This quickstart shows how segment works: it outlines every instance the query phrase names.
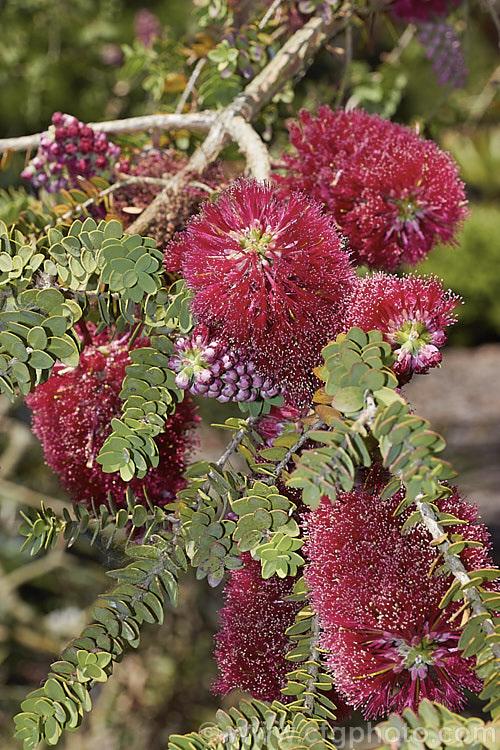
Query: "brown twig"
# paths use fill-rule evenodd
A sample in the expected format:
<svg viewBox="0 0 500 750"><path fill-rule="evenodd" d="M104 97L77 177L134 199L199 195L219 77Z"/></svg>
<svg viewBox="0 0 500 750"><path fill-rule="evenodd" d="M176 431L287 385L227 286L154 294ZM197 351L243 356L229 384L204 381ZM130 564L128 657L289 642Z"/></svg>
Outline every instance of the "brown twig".
<svg viewBox="0 0 500 750"><path fill-rule="evenodd" d="M273 17L276 13L283 0L274 0L260 21L258 25L260 29L264 28L266 25Z"/></svg>
<svg viewBox="0 0 500 750"><path fill-rule="evenodd" d="M306 443L309 438L309 433L314 430L320 429L324 424L322 420L316 420L312 426L302 432L302 433L294 444L286 453L283 459L275 467L272 475L262 480L264 483L269 484L277 479L283 469L285 469L294 454Z"/></svg>
<svg viewBox="0 0 500 750"><path fill-rule="evenodd" d="M235 432L231 440L226 447L223 453L216 462L217 468L223 468L233 453L237 448L247 433L248 429L252 427L258 420L258 417L250 417L245 421L245 425Z"/></svg>
<svg viewBox="0 0 500 750"><path fill-rule="evenodd" d="M245 425L235 432L232 438L226 447L223 453L216 462L216 466L220 469L223 469L230 457L240 444L247 433L249 428L253 426L258 419L258 417L250 417L245 421ZM209 492L211 485L212 471L210 470L207 475L207 479L201 488L201 492L205 493ZM198 510L202 503L202 499L199 494L196 506Z"/></svg>
<svg viewBox="0 0 500 750"><path fill-rule="evenodd" d="M178 103L175 112L177 114L181 113L190 95L203 68L206 63L206 57L199 59L195 67L192 72L190 77Z"/></svg>

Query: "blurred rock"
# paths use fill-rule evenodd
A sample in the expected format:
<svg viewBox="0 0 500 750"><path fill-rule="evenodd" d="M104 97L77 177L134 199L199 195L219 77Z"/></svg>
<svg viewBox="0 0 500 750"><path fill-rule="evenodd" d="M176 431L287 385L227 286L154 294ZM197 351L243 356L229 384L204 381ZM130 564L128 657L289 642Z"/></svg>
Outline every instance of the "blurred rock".
<svg viewBox="0 0 500 750"><path fill-rule="evenodd" d="M405 390L407 397L417 413L430 420L432 426L446 438L448 445L443 457L452 462L459 474L457 481L462 492L468 496L469 500L478 504L482 518L490 528L494 536L497 558L500 554L500 344L488 344L472 349L444 349L442 368L431 371L428 375L415 377Z"/></svg>

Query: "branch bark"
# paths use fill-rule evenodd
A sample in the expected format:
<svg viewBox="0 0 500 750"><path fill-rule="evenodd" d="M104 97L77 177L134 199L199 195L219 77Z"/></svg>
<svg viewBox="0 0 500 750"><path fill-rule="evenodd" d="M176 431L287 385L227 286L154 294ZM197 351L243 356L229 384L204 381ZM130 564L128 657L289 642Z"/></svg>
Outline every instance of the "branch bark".
<svg viewBox="0 0 500 750"><path fill-rule="evenodd" d="M246 160L248 169L253 176L258 180L263 181L269 179L271 172L271 163L268 150L260 137L249 123L243 117L235 115L228 123L226 128L227 133L235 143L237 143Z"/></svg>
<svg viewBox="0 0 500 750"><path fill-rule="evenodd" d="M321 428L324 424L321 420L316 420L313 425L305 429L295 443L287 452L282 460L275 466L273 474L261 480L263 483L270 484L276 480L280 475L283 469L285 469L294 454L306 443L309 438L309 434L310 432Z"/></svg>
<svg viewBox="0 0 500 750"><path fill-rule="evenodd" d="M157 114L135 117L119 120L89 123L89 126L101 132L112 133L138 132L157 128L167 130L186 129L199 130L204 132L209 130L218 116L217 112L208 110L196 113ZM38 147L40 141L41 133L13 138L0 139L0 153L8 150L15 151L25 151Z"/></svg>

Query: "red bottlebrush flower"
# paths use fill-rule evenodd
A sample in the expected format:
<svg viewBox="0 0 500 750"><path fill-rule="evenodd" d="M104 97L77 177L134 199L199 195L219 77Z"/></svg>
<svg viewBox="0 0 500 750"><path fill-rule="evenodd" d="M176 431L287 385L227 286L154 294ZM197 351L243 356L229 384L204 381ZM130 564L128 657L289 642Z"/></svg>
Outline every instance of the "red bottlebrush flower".
<svg viewBox="0 0 500 750"><path fill-rule="evenodd" d="M126 507L125 490L129 484L139 503L144 497L143 488L153 503L160 505L171 502L177 491L185 486L183 475L187 453L193 442L192 430L197 419L192 403L188 400L179 403L174 414L168 418L164 432L155 438L160 458L158 467L150 470L145 478L124 482L117 473L104 473L96 458L102 445L111 432L110 419L120 416L122 403L119 395L126 367L129 363L128 336L110 341L109 331L93 336L92 345L86 346L81 355L79 364L75 369L57 365L47 382L38 386L26 400L32 411L32 429L41 441L47 463L59 477L62 485L74 502L90 505L92 498L97 506L101 503L107 504L108 491L117 507ZM148 339L139 339L131 348L149 346Z"/></svg>
<svg viewBox="0 0 500 750"><path fill-rule="evenodd" d="M339 330L345 296L355 277L339 236L317 203L300 194L292 194L287 202L277 199L271 186L240 178L214 202L205 202L200 215L191 219L186 228L167 249L166 266L171 270L181 267L188 286L195 294L191 307L200 322L214 329L215 333L237 348L242 347L248 350L260 374L285 385L298 401L308 399L311 391L311 370L319 363L321 347Z"/></svg>
<svg viewBox="0 0 500 750"><path fill-rule="evenodd" d="M349 307L346 323L346 330L353 326L358 326L366 331L378 329L383 332L385 340L392 345L397 360L393 368L402 383L408 382L413 373L427 373L430 368L439 365L442 358L440 349L446 342L446 327L456 322L455 307L461 303L461 298L449 290L445 291L440 280L436 277L403 276L398 277L376 272L373 276L358 279Z"/></svg>
<svg viewBox="0 0 500 750"><path fill-rule="evenodd" d="M426 21L433 16L442 17L447 15L451 5L458 6L461 0L395 0L391 9L394 16L400 20L408 23L420 20Z"/></svg>
<svg viewBox="0 0 500 750"><path fill-rule="evenodd" d="M280 688L284 686L286 673L293 669L293 664L284 658L292 646L284 631L293 624L296 612L301 608L301 603L286 601L285 597L291 593L295 579L290 577L282 579L276 576L262 580L260 562L253 560L249 554L242 555L244 567L231 573L225 589L225 602L220 614L221 629L216 638L215 656L220 675L214 686L215 693L226 694L235 689L247 690L254 698L271 701L280 698Z"/></svg>
<svg viewBox="0 0 500 750"><path fill-rule="evenodd" d="M295 123L290 126L290 140L297 150L297 156L283 155L288 171L287 176L276 176L283 196L299 188L323 202L347 237L356 260L373 268L394 271L402 264L414 265L422 261L438 242L452 243L466 213L464 185L458 178L458 168L451 156L440 150L434 142L422 139L410 129L358 110L348 112L331 110L328 106L321 106L316 118L303 109L300 114L300 124Z"/></svg>
<svg viewBox="0 0 500 750"><path fill-rule="evenodd" d="M278 700L284 704L294 699L279 692L286 682L286 673L299 666L285 659L287 653L294 647L284 632L293 624L297 611L301 608L302 603L287 601L285 597L291 593L296 579L291 577L282 579L276 576L262 580L260 563L252 559L250 554L243 554L244 567L231 573L225 588L225 603L219 614L221 628L216 637L215 656L220 675L214 686L214 692L224 695L236 689L247 691L255 698L268 701ZM335 689L326 694L337 708L336 715L338 722L349 714L349 709Z"/></svg>
<svg viewBox="0 0 500 750"><path fill-rule="evenodd" d="M428 575L436 553L429 545L431 538L425 528L419 525L403 535L400 528L412 510L394 518L393 513L401 498L397 496L388 501L382 502L377 493L361 489L339 495L335 507L326 497L306 522L309 537L306 549L310 561L306 573L314 610L318 615L322 629L321 645L329 652L326 658L337 689L350 706L361 709L367 718L381 716L391 711L401 712L406 706L415 710L422 698L439 701L452 710L460 709L465 703L464 690L478 691L482 685L472 670L474 659L464 659L457 646L461 631L457 621L449 621L460 605L453 603L440 611L439 603L450 584L450 575ZM450 533L461 533L464 539L482 542L484 546L462 552L460 557L467 568L490 567L488 532L477 520L477 511L454 491L453 497L437 502L440 508L467 522L450 528Z"/></svg>

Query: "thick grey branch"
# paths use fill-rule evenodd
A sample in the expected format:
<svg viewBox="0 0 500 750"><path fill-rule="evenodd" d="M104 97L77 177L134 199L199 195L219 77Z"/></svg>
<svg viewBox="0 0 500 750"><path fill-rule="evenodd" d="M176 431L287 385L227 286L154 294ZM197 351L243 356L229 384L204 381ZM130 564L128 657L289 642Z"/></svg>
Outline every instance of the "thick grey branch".
<svg viewBox="0 0 500 750"><path fill-rule="evenodd" d="M101 132L112 133L138 132L157 128L170 130L183 129L190 129L204 131L208 131L219 113L212 111L203 111L196 113L155 114L135 117L119 120L89 123L89 126ZM13 138L0 139L0 152L9 150L16 151L24 151L38 147L41 133Z"/></svg>
<svg viewBox="0 0 500 750"><path fill-rule="evenodd" d="M243 117L235 116L229 120L227 127L227 132L233 141L238 144L240 150L245 156L248 168L250 172L257 180L262 181L266 180L270 177L271 171L271 166L269 154L267 149L260 137L249 123L246 122Z"/></svg>

